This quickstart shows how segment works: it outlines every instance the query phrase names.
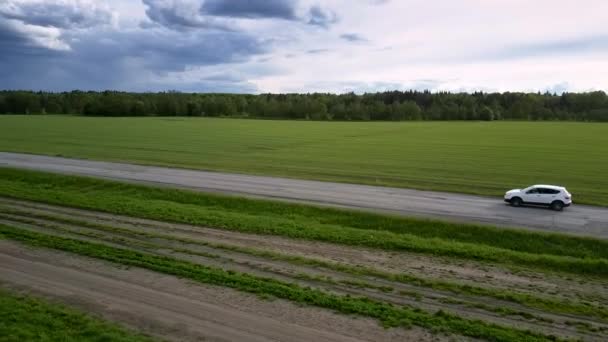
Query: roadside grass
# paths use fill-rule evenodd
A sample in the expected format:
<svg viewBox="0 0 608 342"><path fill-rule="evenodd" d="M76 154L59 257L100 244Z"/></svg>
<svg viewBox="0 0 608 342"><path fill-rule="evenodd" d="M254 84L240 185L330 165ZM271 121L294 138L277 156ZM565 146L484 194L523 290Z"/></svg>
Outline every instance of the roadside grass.
<svg viewBox="0 0 608 342"><path fill-rule="evenodd" d="M86 227L130 237L142 237L152 239L162 239L204 246L219 249L302 265L311 266L353 275L373 277L452 293L486 297L515 303L549 312L575 314L599 318L603 320L608 320L608 309L595 305L574 303L570 301L551 299L504 289L488 288L419 277L402 273L391 273L363 266L353 266L311 258L284 254L255 248L236 246L178 237L171 235L146 232L133 230L49 215L45 215L7 208L0 205L0 218L46 227L65 232L72 232L57 226L48 226L24 217L43 219L75 226ZM350 283L350 285L371 288L389 292L394 290L390 287L376 286L361 281L361 283ZM178 250L172 249L176 252L201 255L210 258L218 258L216 254L203 253L182 249ZM102 233L89 233L84 235L111 241L115 241ZM17 219L5 216L3 213L18 215L22 217ZM142 244L148 248L158 248L158 246ZM512 312L507 308L500 308L501 312ZM320 279L326 283L329 279ZM518 311L517 315L524 315ZM494 311L499 310L493 307Z"/></svg>
<svg viewBox="0 0 608 342"><path fill-rule="evenodd" d="M186 278L202 283L228 287L245 292L289 300L297 303L330 309L345 314L351 314L378 319L386 327L407 327L414 325L440 332L452 333L494 341L543 341L558 340L553 336L549 336L530 331L525 331L476 320L470 320L440 311L432 313L404 306L399 307L365 298L335 295L318 290L270 279L205 266L162 256L158 256L110 246L37 233L0 224L0 231L6 238L18 241L32 246L56 249L130 266L139 267Z"/></svg>
<svg viewBox="0 0 608 342"><path fill-rule="evenodd" d="M608 276L608 241L564 235L542 233L475 225L459 224L382 215L262 200L257 200L201 193L174 189L158 188L96 179L12 169L0 168L0 195L10 197L90 209L131 216L220 228L250 233L275 235L303 239L399 251L410 251L440 256L470 259L499 264L586 275Z"/></svg>
<svg viewBox="0 0 608 342"><path fill-rule="evenodd" d="M391 186L497 196L512 188L519 188L536 183L565 185L573 194L575 202L608 206L608 140L608 125L603 123L541 122L310 122L279 120L249 120L206 118L100 118L69 116L25 116L1 115L0 120L0 150L188 168Z"/></svg>
<svg viewBox="0 0 608 342"><path fill-rule="evenodd" d="M154 339L125 329L115 324L101 320L60 304L53 303L37 298L16 293L0 288L0 341L26 341L79 341L103 342L110 341L124 341L134 342L153 341Z"/></svg>

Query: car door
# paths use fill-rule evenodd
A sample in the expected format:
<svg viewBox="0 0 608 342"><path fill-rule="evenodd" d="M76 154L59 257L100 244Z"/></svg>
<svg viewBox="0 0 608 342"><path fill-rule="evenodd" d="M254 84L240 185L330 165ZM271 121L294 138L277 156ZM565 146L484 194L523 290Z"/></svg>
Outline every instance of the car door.
<svg viewBox="0 0 608 342"><path fill-rule="evenodd" d="M543 188L538 188L538 199L536 202L536 203L541 204L547 204L550 198L551 194L551 190Z"/></svg>
<svg viewBox="0 0 608 342"><path fill-rule="evenodd" d="M557 197L557 193L558 195L559 191L551 189L543 188L539 188L539 195L540 193L539 199L539 203L546 204L551 204Z"/></svg>
<svg viewBox="0 0 608 342"><path fill-rule="evenodd" d="M530 188L525 191L523 195L523 201L527 203L539 203L541 194L540 196L539 189L537 188Z"/></svg>

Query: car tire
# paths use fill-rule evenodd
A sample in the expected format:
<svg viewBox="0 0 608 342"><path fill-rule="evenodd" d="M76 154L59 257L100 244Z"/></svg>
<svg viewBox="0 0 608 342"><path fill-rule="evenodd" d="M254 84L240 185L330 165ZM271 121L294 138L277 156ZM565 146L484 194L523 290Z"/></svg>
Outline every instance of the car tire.
<svg viewBox="0 0 608 342"><path fill-rule="evenodd" d="M512 206L516 207L520 207L521 206L523 202L521 198L517 197L513 197L510 202Z"/></svg>
<svg viewBox="0 0 608 342"><path fill-rule="evenodd" d="M551 209L552 209L556 211L562 211L564 206L564 203L561 201L555 201L551 203Z"/></svg>

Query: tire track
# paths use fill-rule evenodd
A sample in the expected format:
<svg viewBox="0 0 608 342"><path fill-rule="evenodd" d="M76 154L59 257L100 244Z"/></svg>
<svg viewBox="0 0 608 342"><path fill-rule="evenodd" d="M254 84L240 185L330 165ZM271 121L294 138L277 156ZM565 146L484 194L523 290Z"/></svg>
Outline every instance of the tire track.
<svg viewBox="0 0 608 342"><path fill-rule="evenodd" d="M485 298L476 298L460 294L448 293L411 285L364 276L355 276L335 271L266 258L211 246L202 238L186 242L145 235L151 232L157 233L164 228L151 229L148 221L145 226L129 223L117 223L118 219L110 222L124 231L111 231L62 223L47 219L28 217L27 213L5 213L1 215L4 222L24 228L51 234L133 249L143 252L167 256L205 265L291 282L340 294L347 294L367 297L397 305L406 305L420 308L432 312L440 310L446 310L468 318L480 319L500 324L526 328L560 336L590 339L606 337L602 334L579 331L573 322L593 326L597 328L608 328L605 324L579 315L551 314L512 303ZM34 215L45 214L56 215L64 209L55 211L33 206L27 209ZM76 218L86 223L98 224L99 220L92 215L81 215L72 213L72 219ZM507 316L491 311L499 308L509 308L514 312L519 312L522 316L512 315ZM10 201L3 201L5 212ZM164 231L173 235L174 231Z"/></svg>

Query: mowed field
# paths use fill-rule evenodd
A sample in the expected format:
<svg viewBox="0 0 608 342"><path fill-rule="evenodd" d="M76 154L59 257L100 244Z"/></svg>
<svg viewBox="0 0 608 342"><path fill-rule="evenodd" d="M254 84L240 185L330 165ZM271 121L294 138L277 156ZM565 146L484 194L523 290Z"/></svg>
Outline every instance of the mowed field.
<svg viewBox="0 0 608 342"><path fill-rule="evenodd" d="M505 189L539 183L552 183L566 186L575 194L575 202L608 206L608 124L591 123L543 122L325 122L275 121L197 118L96 118L61 116L0 116L0 150L171 166L242 173L258 174L458 192L487 195L501 195Z"/></svg>

